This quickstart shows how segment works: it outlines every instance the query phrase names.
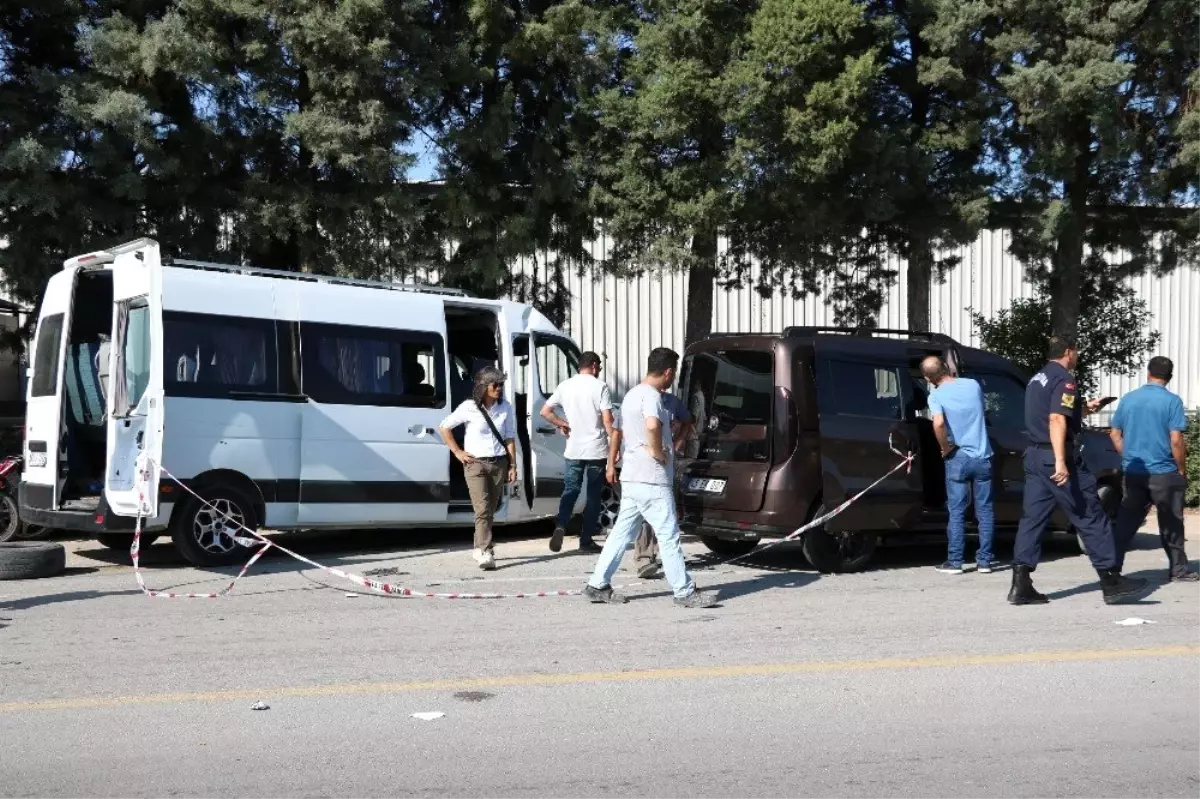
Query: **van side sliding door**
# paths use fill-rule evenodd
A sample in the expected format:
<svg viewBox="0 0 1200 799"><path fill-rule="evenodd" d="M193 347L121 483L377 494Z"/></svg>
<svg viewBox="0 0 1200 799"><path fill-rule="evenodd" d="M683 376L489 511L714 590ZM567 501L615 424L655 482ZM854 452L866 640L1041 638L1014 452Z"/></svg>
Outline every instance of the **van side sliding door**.
<svg viewBox="0 0 1200 799"><path fill-rule="evenodd" d="M871 485L897 463L899 457L890 446L907 453L917 443L910 440L909 427L905 420L904 381L908 381L905 352L898 345L895 359L880 351L880 341L872 341L868 351L855 341L816 342L816 360L822 468L822 500L827 511ZM920 517L924 505L920 470L915 468L909 473L903 470L892 475L826 524L828 530L849 532L901 530Z"/></svg>

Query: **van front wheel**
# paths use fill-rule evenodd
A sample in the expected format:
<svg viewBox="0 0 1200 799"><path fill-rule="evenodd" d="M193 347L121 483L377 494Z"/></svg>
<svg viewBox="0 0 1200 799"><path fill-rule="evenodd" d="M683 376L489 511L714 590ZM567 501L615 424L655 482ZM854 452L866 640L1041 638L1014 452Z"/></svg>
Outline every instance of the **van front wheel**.
<svg viewBox="0 0 1200 799"><path fill-rule="evenodd" d="M241 527L257 531L258 521L254 506L242 493L230 487L221 485L197 489L205 499L205 503L193 497L172 518L171 533L174 544L186 560L193 565L207 567L231 565L247 557L250 552L235 541L234 535L246 535Z"/></svg>

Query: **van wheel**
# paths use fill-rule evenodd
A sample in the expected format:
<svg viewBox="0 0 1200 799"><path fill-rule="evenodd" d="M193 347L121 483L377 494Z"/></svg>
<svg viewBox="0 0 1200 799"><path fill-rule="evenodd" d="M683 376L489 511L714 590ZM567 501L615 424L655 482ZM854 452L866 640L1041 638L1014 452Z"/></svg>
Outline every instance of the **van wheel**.
<svg viewBox="0 0 1200 799"><path fill-rule="evenodd" d="M814 568L823 573L849 573L862 570L872 560L878 545L878 536L872 533L852 532L843 532L831 533L822 526L804 533L801 538L802 551ZM812 516L815 518L825 513L825 508L822 504Z"/></svg>
<svg viewBox="0 0 1200 799"><path fill-rule="evenodd" d="M198 489L206 502L191 497L173 516L171 522L171 534L174 544L186 560L193 565L206 567L231 565L249 556L248 550L237 543L232 536L242 533L241 527L257 531L258 521L253 503L239 491L228 486L219 485Z"/></svg>
<svg viewBox="0 0 1200 799"><path fill-rule="evenodd" d="M16 504L10 495L6 493L0 493L0 542L7 542L18 536L21 526L18 510Z"/></svg>
<svg viewBox="0 0 1200 799"><path fill-rule="evenodd" d="M760 538L741 540L730 540L708 535L699 536L702 543L713 553L726 557L738 557L748 554L758 546Z"/></svg>
<svg viewBox="0 0 1200 799"><path fill-rule="evenodd" d="M96 536L97 542L109 549L128 552L131 548L133 540L133 535L128 533L101 533ZM149 546L158 536L154 534L142 533L141 540L141 547Z"/></svg>

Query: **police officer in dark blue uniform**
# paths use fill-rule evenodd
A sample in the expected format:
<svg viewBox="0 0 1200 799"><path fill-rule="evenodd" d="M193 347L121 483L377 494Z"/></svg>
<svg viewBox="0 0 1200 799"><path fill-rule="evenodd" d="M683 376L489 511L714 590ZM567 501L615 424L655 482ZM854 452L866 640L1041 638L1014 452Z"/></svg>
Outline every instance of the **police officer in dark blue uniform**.
<svg viewBox="0 0 1200 799"><path fill-rule="evenodd" d="M1022 516L1014 548L1013 579L1008 602L1018 605L1047 603L1048 598L1034 589L1031 576L1040 559L1042 537L1056 506L1061 507L1083 539L1088 554L1100 577L1104 601L1112 604L1138 597L1148 583L1121 576L1112 528L1099 499L1096 479L1085 466L1077 450L1084 409L1072 371L1077 364L1078 352L1074 338L1056 334L1049 341L1049 362L1029 383L1026 391L1025 414L1029 444L1024 456L1025 481Z"/></svg>

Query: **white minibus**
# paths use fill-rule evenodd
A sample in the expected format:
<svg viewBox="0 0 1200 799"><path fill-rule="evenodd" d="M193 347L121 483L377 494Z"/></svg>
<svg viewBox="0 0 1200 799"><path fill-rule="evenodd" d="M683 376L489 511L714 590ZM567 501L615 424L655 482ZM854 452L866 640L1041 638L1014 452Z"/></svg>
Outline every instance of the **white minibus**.
<svg viewBox="0 0 1200 799"><path fill-rule="evenodd" d="M141 497L148 539L167 532L185 558L195 565L220 566L244 558L222 513L252 528L289 529L469 525L474 519L461 467L441 441L435 427L451 408L470 397L472 375L484 365L497 365L510 375L505 391L519 414L518 481L508 492L496 519L509 523L554 516L563 490L565 439L539 417L540 409L557 384L577 371L579 348L540 313L524 303L476 299L452 289L366 281L163 258L156 240L144 239L70 259L50 280L40 310L28 378L25 459L20 492L21 517L31 523L94 534L106 547L129 548ZM157 469L134 469L143 452L221 511L198 502Z"/></svg>

